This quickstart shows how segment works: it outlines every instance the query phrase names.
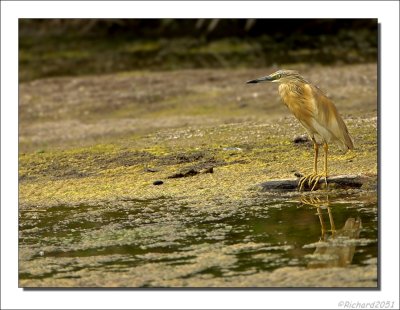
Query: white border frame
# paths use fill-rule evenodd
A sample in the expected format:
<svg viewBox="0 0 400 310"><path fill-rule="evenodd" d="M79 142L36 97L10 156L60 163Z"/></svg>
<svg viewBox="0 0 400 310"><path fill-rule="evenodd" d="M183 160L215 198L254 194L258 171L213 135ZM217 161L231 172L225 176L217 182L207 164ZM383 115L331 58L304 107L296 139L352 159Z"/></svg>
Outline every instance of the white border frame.
<svg viewBox="0 0 400 310"><path fill-rule="evenodd" d="M1 205L1 309L104 309L161 308L165 309L202 308L256 309L261 308L283 309L281 308L312 309L337 308L340 301L366 302L383 301L395 301L395 308L399 308L399 39L399 3L395 1L354 1L342 2L296 1L286 2L272 1L268 2L256 1L205 1L191 2L169 1L147 2L110 1L70 2L41 1L1 2ZM381 166L381 202L380 206L381 236L381 291L315 291L311 290L301 291L276 290L268 291L225 291L220 290L208 291L181 290L147 291L132 290L108 291L101 290L53 291L28 291L18 288L18 246L16 242L18 230L17 222L18 192L18 119L17 109L18 75L18 18L104 18L114 18L197 18L201 17L240 18L377 18L381 26Z"/></svg>

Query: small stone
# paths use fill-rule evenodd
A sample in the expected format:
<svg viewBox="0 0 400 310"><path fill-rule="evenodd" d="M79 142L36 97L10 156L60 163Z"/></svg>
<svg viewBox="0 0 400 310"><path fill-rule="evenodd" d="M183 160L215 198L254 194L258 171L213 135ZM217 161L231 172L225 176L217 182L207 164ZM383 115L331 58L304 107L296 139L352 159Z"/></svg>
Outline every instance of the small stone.
<svg viewBox="0 0 400 310"><path fill-rule="evenodd" d="M223 150L226 151L242 151L242 149L238 147L224 147Z"/></svg>
<svg viewBox="0 0 400 310"><path fill-rule="evenodd" d="M302 143L306 143L310 141L307 135L298 135L293 138L293 143L299 144Z"/></svg>
<svg viewBox="0 0 400 310"><path fill-rule="evenodd" d="M213 173L213 167L208 167L210 168L207 168L201 171L201 173Z"/></svg>
<svg viewBox="0 0 400 310"><path fill-rule="evenodd" d="M160 180L157 180L153 182L153 185L162 185L164 182Z"/></svg>
<svg viewBox="0 0 400 310"><path fill-rule="evenodd" d="M158 172L159 170L155 168L151 168L147 167L145 169L146 172Z"/></svg>
<svg viewBox="0 0 400 310"><path fill-rule="evenodd" d="M297 171L294 173L295 176L299 178L303 177L303 174Z"/></svg>

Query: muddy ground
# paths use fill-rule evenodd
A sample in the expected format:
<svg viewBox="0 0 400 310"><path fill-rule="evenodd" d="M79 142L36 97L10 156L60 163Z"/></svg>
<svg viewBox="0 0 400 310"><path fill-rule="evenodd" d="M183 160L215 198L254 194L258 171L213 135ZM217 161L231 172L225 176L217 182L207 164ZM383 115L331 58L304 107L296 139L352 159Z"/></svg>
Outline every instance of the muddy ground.
<svg viewBox="0 0 400 310"><path fill-rule="evenodd" d="M65 77L42 79L20 84L19 121L19 192L20 228L24 225L24 215L34 211L47 212L55 207L95 206L114 205L124 201L144 201L162 199L202 208L202 212L213 211L216 206L242 204L253 199L265 199L257 185L265 180L294 177L297 172L306 173L312 170L312 147L309 142L295 143L293 138L306 132L279 101L276 85L245 85L247 80L270 73L278 68L255 69L215 70L208 69L155 72L136 71L99 76ZM349 129L355 145L354 150L344 154L333 144L330 149L329 170L331 174L362 174L371 177L373 181L356 192L357 196L376 200L377 154L377 74L376 63L338 66L311 66L299 65L295 67L309 80L314 82L334 100ZM110 275L110 282L99 281L101 271L93 271L91 281L82 282L77 275L64 279L23 277L19 284L23 286L88 286L92 285L133 286L253 286L262 278L271 280L271 286L314 286L321 281L321 273L315 270L304 270L299 267L281 267L272 272L265 271L249 278L244 275L237 275L232 282L224 278L213 279L198 277L191 282L178 277L170 281L130 282L128 278L118 280ZM376 264L352 268L352 275L343 269L324 271L325 286L376 286ZM20 244L20 268L27 275L39 266L32 263L32 256L26 255L35 243L25 244ZM281 277L286 268L293 268L293 278ZM306 282L302 273L309 275Z"/></svg>

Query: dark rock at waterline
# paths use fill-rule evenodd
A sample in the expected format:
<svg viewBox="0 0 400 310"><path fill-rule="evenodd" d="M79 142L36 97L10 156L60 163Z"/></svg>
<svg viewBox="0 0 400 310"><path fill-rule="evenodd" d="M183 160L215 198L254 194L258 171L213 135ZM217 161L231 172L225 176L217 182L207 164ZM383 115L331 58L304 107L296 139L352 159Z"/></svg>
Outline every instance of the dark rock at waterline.
<svg viewBox="0 0 400 310"><path fill-rule="evenodd" d="M338 188L342 189L353 188L359 188L369 181L369 177L361 175L339 175L337 176L332 176L327 178L327 181L329 188ZM271 180L260 184L262 191L294 191L298 189L299 178L293 179ZM318 183L315 189L324 188L325 186L325 178L321 178ZM304 190L307 191L311 189L306 181L304 185Z"/></svg>
<svg viewBox="0 0 400 310"><path fill-rule="evenodd" d="M153 182L153 185L162 185L164 182L161 180L157 180Z"/></svg>

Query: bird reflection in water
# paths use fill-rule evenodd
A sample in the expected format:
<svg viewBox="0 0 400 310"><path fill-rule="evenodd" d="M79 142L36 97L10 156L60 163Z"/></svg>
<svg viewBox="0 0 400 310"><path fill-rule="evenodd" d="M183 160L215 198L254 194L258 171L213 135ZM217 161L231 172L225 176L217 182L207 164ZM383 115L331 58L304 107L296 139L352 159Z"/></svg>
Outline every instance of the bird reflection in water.
<svg viewBox="0 0 400 310"><path fill-rule="evenodd" d="M362 222L360 217L355 218L351 217L347 219L343 227L339 229L336 229L328 195L323 198L320 196L302 196L300 201L304 204L316 207L317 215L319 219L321 227L321 233L320 240L317 242L303 246L306 248L315 248L314 253L306 256L309 260L307 267L312 268L345 267L351 264L355 251L355 244L354 240L359 238L360 232L362 228ZM328 214L330 229L327 229L325 222L326 214Z"/></svg>

